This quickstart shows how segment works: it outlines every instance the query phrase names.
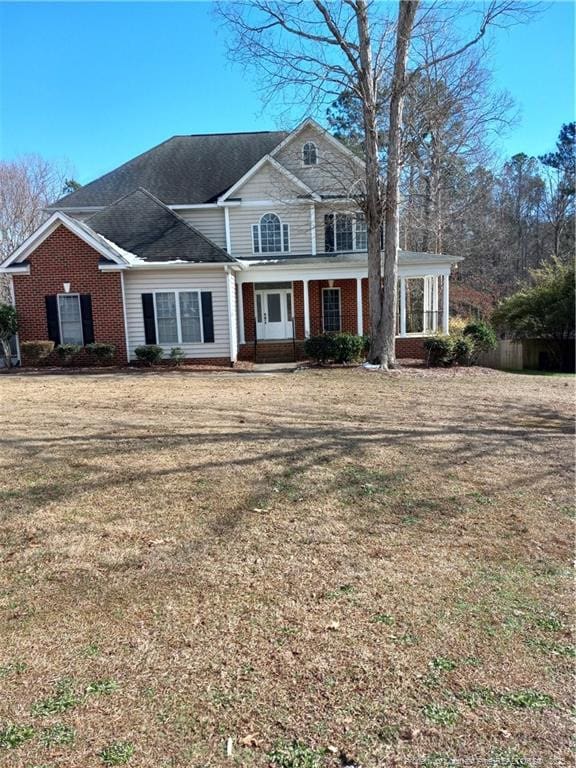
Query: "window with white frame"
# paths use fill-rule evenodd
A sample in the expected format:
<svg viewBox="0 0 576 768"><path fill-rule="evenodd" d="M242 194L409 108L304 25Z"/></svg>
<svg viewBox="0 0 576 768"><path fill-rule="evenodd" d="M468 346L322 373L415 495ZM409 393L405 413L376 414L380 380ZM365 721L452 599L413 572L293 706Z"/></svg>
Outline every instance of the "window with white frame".
<svg viewBox="0 0 576 768"><path fill-rule="evenodd" d="M290 248L289 237L289 225L281 222L280 218L274 213L266 213L261 218L258 224L252 225L253 245L253 249L254 253L271 253L288 252Z"/></svg>
<svg viewBox="0 0 576 768"><path fill-rule="evenodd" d="M316 165L318 162L318 153L317 148L314 142L306 142L303 146L302 154L303 158L303 164L306 166Z"/></svg>
<svg viewBox="0 0 576 768"><path fill-rule="evenodd" d="M158 343L162 345L182 343L201 343L203 339L202 317L200 295L198 291L179 291L175 292L158 292L154 294L157 335Z"/></svg>
<svg viewBox="0 0 576 768"><path fill-rule="evenodd" d="M367 227L365 218L362 213L337 213L335 214L328 214L325 218L325 246L327 252L336 251L362 251L367 249Z"/></svg>
<svg viewBox="0 0 576 768"><path fill-rule="evenodd" d="M60 340L61 344L69 344L84 345L80 298L79 294L60 294L58 297L58 312L60 328Z"/></svg>
<svg viewBox="0 0 576 768"><path fill-rule="evenodd" d="M328 333L331 332L337 332L341 330L341 297L339 288L323 288L322 297L323 323L323 331Z"/></svg>

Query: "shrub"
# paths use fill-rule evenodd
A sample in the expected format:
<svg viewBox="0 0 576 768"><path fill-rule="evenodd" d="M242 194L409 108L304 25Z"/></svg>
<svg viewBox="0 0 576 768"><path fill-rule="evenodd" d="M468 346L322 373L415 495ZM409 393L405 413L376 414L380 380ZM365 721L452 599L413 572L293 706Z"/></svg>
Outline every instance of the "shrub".
<svg viewBox="0 0 576 768"><path fill-rule="evenodd" d="M338 363L350 363L356 361L362 356L365 342L364 337L355 335L350 333L339 333L333 337L333 359Z"/></svg>
<svg viewBox="0 0 576 768"><path fill-rule="evenodd" d="M82 346L77 344L65 344L56 346L56 351L59 356L64 364L68 364L82 351Z"/></svg>
<svg viewBox="0 0 576 768"><path fill-rule="evenodd" d="M104 364L113 360L116 352L116 346L111 343L95 343L97 342L86 345L86 350L91 359L100 364Z"/></svg>
<svg viewBox="0 0 576 768"><path fill-rule="evenodd" d="M476 321L467 324L463 331L464 337L473 338L474 344L473 363L477 360L480 353L489 351L496 348L497 344L497 337L491 325L482 321Z"/></svg>
<svg viewBox="0 0 576 768"><path fill-rule="evenodd" d="M334 358L335 353L334 336L326 334L316 336L312 336L305 341L304 347L305 355L310 358L319 363L323 363Z"/></svg>
<svg viewBox="0 0 576 768"><path fill-rule="evenodd" d="M471 323L471 320L468 318L457 316L459 317L449 317L449 334L452 336L458 336L463 334L465 329L467 325Z"/></svg>
<svg viewBox="0 0 576 768"><path fill-rule="evenodd" d="M26 360L33 364L36 364L50 355L54 349L55 345L53 341L45 340L39 340L37 341L30 341L22 342L21 347L21 351Z"/></svg>
<svg viewBox="0 0 576 768"><path fill-rule="evenodd" d="M475 349L475 340L470 336L460 336L453 341L452 361L462 365L471 365L474 359Z"/></svg>
<svg viewBox="0 0 576 768"><path fill-rule="evenodd" d="M437 335L424 340L424 347L427 351L427 362L429 366L449 366L453 363L454 341L450 336L444 335Z"/></svg>
<svg viewBox="0 0 576 768"><path fill-rule="evenodd" d="M159 363L163 355L163 348L157 345L151 344L137 347L134 351L135 355L139 361L148 364L146 365L151 365Z"/></svg>
<svg viewBox="0 0 576 768"><path fill-rule="evenodd" d="M170 352L169 356L171 361L178 367L183 361L185 357L185 352L179 347L173 347Z"/></svg>

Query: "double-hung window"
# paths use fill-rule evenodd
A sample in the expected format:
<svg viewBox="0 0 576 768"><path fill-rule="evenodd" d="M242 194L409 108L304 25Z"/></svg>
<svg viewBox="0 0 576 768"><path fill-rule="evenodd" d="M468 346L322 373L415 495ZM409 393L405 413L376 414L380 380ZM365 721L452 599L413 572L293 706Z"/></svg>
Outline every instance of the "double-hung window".
<svg viewBox="0 0 576 768"><path fill-rule="evenodd" d="M366 221L362 213L336 213L334 214L327 214L325 218L325 248L327 252L339 251L362 251L367 249L367 230Z"/></svg>
<svg viewBox="0 0 576 768"><path fill-rule="evenodd" d="M179 291L177 292L158 292L154 293L155 301L155 311L158 343L162 345L182 343L201 343L203 339L203 333L200 297L198 291Z"/></svg>
<svg viewBox="0 0 576 768"><path fill-rule="evenodd" d="M254 253L273 253L288 252L290 249L289 236L289 225L281 222L280 218L275 213L267 213L262 216L258 224L252 225L253 249Z"/></svg>
<svg viewBox="0 0 576 768"><path fill-rule="evenodd" d="M333 332L337 332L341 330L341 319L340 288L324 288L322 294L323 324L323 331L327 333Z"/></svg>
<svg viewBox="0 0 576 768"><path fill-rule="evenodd" d="M60 344L66 344L83 345L84 343L80 297L78 294L60 294L58 297L58 313L60 328Z"/></svg>

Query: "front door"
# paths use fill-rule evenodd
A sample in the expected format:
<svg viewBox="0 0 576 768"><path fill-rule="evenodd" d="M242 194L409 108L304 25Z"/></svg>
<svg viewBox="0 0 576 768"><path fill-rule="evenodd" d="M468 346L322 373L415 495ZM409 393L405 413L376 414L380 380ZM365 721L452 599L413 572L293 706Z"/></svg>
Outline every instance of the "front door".
<svg viewBox="0 0 576 768"><path fill-rule="evenodd" d="M256 314L257 338L261 340L288 339L293 337L292 320L292 293L290 289L276 289L272 290L256 290Z"/></svg>

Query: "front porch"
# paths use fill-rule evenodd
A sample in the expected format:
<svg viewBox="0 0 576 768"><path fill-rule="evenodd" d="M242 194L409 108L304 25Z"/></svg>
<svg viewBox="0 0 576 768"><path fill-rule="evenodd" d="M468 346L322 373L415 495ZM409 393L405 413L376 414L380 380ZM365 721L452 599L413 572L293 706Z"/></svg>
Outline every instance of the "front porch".
<svg viewBox="0 0 576 768"><path fill-rule="evenodd" d="M361 335L369 333L369 311L368 282L365 264L362 269L339 269L334 265L327 269L306 270L300 267L297 273L298 279L286 279L294 276L295 264L273 267L259 265L238 274L239 359L260 362L284 362L303 359L305 338L325 332L346 332ZM426 273L414 266L401 268L399 277L396 352L398 357L424 357L423 339L439 331L448 333L449 311L449 268L428 269Z"/></svg>

